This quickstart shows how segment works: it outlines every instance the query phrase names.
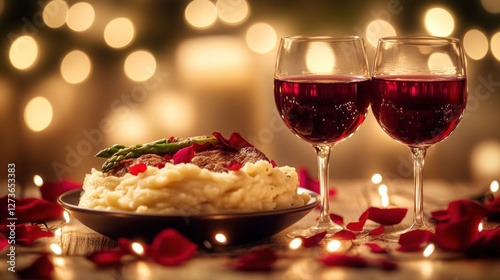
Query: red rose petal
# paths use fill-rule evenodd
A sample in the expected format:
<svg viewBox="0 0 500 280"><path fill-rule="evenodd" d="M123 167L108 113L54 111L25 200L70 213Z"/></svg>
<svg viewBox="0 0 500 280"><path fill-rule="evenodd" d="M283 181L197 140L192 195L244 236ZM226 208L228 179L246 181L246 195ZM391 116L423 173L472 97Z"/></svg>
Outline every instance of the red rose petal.
<svg viewBox="0 0 500 280"><path fill-rule="evenodd" d="M172 266L177 265L189 259L196 253L197 249L197 245L193 243L174 229L165 229L158 234L154 239L151 245L149 254L153 259L157 263L168 266Z"/></svg>
<svg viewBox="0 0 500 280"><path fill-rule="evenodd" d="M8 246L9 246L9 241L7 237L4 236L6 235L0 234L0 251L2 250Z"/></svg>
<svg viewBox="0 0 500 280"><path fill-rule="evenodd" d="M43 254L35 260L30 266L24 269L17 272L17 275L22 279L52 279L52 272L54 271L54 267L49 258L47 254Z"/></svg>
<svg viewBox="0 0 500 280"><path fill-rule="evenodd" d="M370 237L371 236L375 236L383 234L385 230L385 226L384 225L380 225L379 227L374 229L369 232Z"/></svg>
<svg viewBox="0 0 500 280"><path fill-rule="evenodd" d="M125 255L122 251L118 250L103 250L99 251L96 251L86 257L95 264L100 267L110 267L119 265L121 262L122 257Z"/></svg>
<svg viewBox="0 0 500 280"><path fill-rule="evenodd" d="M446 222L450 220L451 218L450 214L445 210L439 210L431 212L431 218L435 221L439 223L442 222Z"/></svg>
<svg viewBox="0 0 500 280"><path fill-rule="evenodd" d="M250 251L231 261L229 264L231 267L237 270L249 271L266 270L270 269L274 263L278 260L278 257L274 250L267 246L264 247L256 248Z"/></svg>
<svg viewBox="0 0 500 280"><path fill-rule="evenodd" d="M367 260L361 257L357 256L350 256L342 254L336 253L332 253L324 256L319 259L319 261L328 266L335 266L350 267L359 268L368 267L369 264Z"/></svg>
<svg viewBox="0 0 500 280"><path fill-rule="evenodd" d="M16 241L24 243L27 246L32 246L37 239L44 237L53 237L54 233L44 230L43 230L37 225L28 225L22 224L17 227L16 228Z"/></svg>
<svg viewBox="0 0 500 280"><path fill-rule="evenodd" d="M344 223L343 217L339 215L334 213L330 213L329 215L333 222L339 225L343 225Z"/></svg>
<svg viewBox="0 0 500 280"><path fill-rule="evenodd" d="M362 219L359 221L355 222L351 222L346 225L346 228L353 231L362 231L365 224L367 220L367 219Z"/></svg>
<svg viewBox="0 0 500 280"><path fill-rule="evenodd" d="M146 164L141 162L142 163L138 163L129 167L129 173L136 176L140 173L144 172L148 169L147 168Z"/></svg>
<svg viewBox="0 0 500 280"><path fill-rule="evenodd" d="M406 215L408 209L404 208L390 208L384 209L375 207L371 207L367 210L368 214L368 219L378 223L386 226L393 225L400 223Z"/></svg>
<svg viewBox="0 0 500 280"><path fill-rule="evenodd" d="M252 145L245 140L239 133L235 132L231 134L229 139L224 138L221 133L217 132L213 132L212 135L218 139L220 143L229 148L237 151L245 147L253 147L253 145Z"/></svg>
<svg viewBox="0 0 500 280"><path fill-rule="evenodd" d="M236 160L232 160L230 163L226 164L222 164L222 166L229 170L233 171L237 171L239 170L244 166Z"/></svg>
<svg viewBox="0 0 500 280"><path fill-rule="evenodd" d="M187 163L191 162L195 154L193 146L189 146L181 149L174 154L173 157L173 162L174 164Z"/></svg>
<svg viewBox="0 0 500 280"><path fill-rule="evenodd" d="M471 257L480 258L478 257L493 258L498 258L500 255L500 227L492 230L482 230L474 241L473 244L466 249L466 254Z"/></svg>
<svg viewBox="0 0 500 280"><path fill-rule="evenodd" d="M324 231L307 238L305 237L300 236L299 238L303 239L302 240L302 246L306 248L312 247L316 245L326 236L327 232L328 231Z"/></svg>
<svg viewBox="0 0 500 280"><path fill-rule="evenodd" d="M376 253L387 253L388 251L386 249L379 245L375 243L365 243L365 245L369 247L371 252Z"/></svg>
<svg viewBox="0 0 500 280"><path fill-rule="evenodd" d="M487 221L500 222L500 196L497 197L497 198L491 201L485 206L487 218L489 220Z"/></svg>
<svg viewBox="0 0 500 280"><path fill-rule="evenodd" d="M429 231L425 230L414 230L401 234L398 242L400 247L396 250L406 252L411 252L423 250L422 245L427 243L433 237L433 233Z"/></svg>
<svg viewBox="0 0 500 280"><path fill-rule="evenodd" d="M342 240L354 240L356 239L356 235L352 232L347 230L341 230L337 232L333 235L334 240L335 239Z"/></svg>
<svg viewBox="0 0 500 280"><path fill-rule="evenodd" d="M61 219L63 211L62 207L55 203L50 202L46 200L37 198L22 198L20 199L14 199L16 208L15 217L17 218L16 223L18 224L30 222L43 222L53 220ZM8 210L8 201L7 196L0 198L0 204L2 209L0 211L0 224L8 224L7 219L10 212Z"/></svg>
<svg viewBox="0 0 500 280"><path fill-rule="evenodd" d="M64 193L76 189L82 189L82 183L66 179L60 181L50 182L44 182L40 189L41 194L42 198L51 202L56 203L59 196Z"/></svg>

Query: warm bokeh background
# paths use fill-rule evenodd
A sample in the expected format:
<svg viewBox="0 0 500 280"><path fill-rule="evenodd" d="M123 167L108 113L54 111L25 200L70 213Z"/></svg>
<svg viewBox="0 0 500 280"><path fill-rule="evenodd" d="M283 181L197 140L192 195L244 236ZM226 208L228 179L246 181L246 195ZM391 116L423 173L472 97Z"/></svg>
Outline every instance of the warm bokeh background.
<svg viewBox="0 0 500 280"><path fill-rule="evenodd" d="M425 34L456 37L463 40L468 59L469 101L465 116L456 131L446 140L431 149L426 160L425 177L454 181L467 181L482 184L500 177L500 0L452 1L375 0L371 1L256 1L234 0L158 1L0 1L0 179L6 179L7 163L16 163L16 176L18 184L33 184L33 178L48 180L67 178L80 181L91 168L101 166L102 160L92 157L96 152L112 143L135 144L171 136L185 137L219 131L227 136L236 130L281 165L304 166L316 171L315 155L311 147L294 136L282 123L274 107L272 79L277 44L281 36L293 34L359 35L365 38L371 62L377 38L389 35ZM376 172L395 178L412 178L409 150L392 140L382 131L371 114L354 136L334 147L331 164L332 177L342 179L368 178Z"/></svg>

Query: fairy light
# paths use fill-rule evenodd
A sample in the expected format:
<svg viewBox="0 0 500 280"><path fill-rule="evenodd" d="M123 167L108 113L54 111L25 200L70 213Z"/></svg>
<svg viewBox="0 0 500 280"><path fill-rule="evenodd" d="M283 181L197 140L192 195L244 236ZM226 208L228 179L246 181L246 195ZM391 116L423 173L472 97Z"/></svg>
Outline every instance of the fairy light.
<svg viewBox="0 0 500 280"><path fill-rule="evenodd" d="M218 12L216 6L211 1L205 0L194 0L189 3L186 8L184 12L184 17L187 23L192 27L198 29L205 29L211 27L216 21L218 16Z"/></svg>
<svg viewBox="0 0 500 280"><path fill-rule="evenodd" d="M36 63L38 59L39 55L39 47L37 41L31 36L25 35L19 37L13 41L10 47L9 52L9 59L12 65L16 68L20 70L27 70L32 68Z"/></svg>
<svg viewBox="0 0 500 280"><path fill-rule="evenodd" d="M53 253L57 255L61 255L62 254L62 250L61 246L55 243L51 243L53 244L50 244L50 248Z"/></svg>
<svg viewBox="0 0 500 280"><path fill-rule="evenodd" d="M332 240L328 242L326 246L326 250L329 252L335 252L339 250L341 246L341 242L338 240Z"/></svg>
<svg viewBox="0 0 500 280"><path fill-rule="evenodd" d="M432 255L435 249L435 245L432 243L430 244L425 248L423 252L423 256L427 258L428 257Z"/></svg>
<svg viewBox="0 0 500 280"><path fill-rule="evenodd" d="M388 189L386 185L385 184L381 184L378 189L378 192L380 196L381 201L380 202L382 208L386 208L389 206L389 202Z"/></svg>
<svg viewBox="0 0 500 280"><path fill-rule="evenodd" d="M478 225L478 231L481 232L483 231L484 227L483 223L481 221Z"/></svg>
<svg viewBox="0 0 500 280"><path fill-rule="evenodd" d="M145 81L149 79L153 76L156 71L157 67L157 63L155 58L153 54L148 51L143 50L139 50L133 52L128 55L125 61L124 66L124 70L127 77L132 80L137 82L141 82Z"/></svg>
<svg viewBox="0 0 500 280"><path fill-rule="evenodd" d="M262 54L267 53L273 50L276 45L277 40L277 36L276 32L272 26L268 24L264 23L257 23L249 27L246 34L246 42L250 49L256 53Z"/></svg>
<svg viewBox="0 0 500 280"><path fill-rule="evenodd" d="M222 244L226 244L227 243L227 239L225 235L221 233L217 233L215 236L215 240L220 243Z"/></svg>
<svg viewBox="0 0 500 280"><path fill-rule="evenodd" d="M382 182L383 178L381 174L377 173L376 173L372 175L371 180L373 184L380 184Z"/></svg>
<svg viewBox="0 0 500 280"><path fill-rule="evenodd" d="M69 223L70 221L70 216L68 212L66 211L63 212L63 218L64 216L65 223Z"/></svg>
<svg viewBox="0 0 500 280"><path fill-rule="evenodd" d="M48 127L52 121L53 115L53 111L51 103L44 97L38 96L33 98L26 104L24 112L24 120L28 128L33 131L36 132L42 131Z"/></svg>
<svg viewBox="0 0 500 280"><path fill-rule="evenodd" d="M137 254L139 255L143 255L144 253L144 248L141 244L137 242L133 242L131 245L132 250Z"/></svg>
<svg viewBox="0 0 500 280"><path fill-rule="evenodd" d="M496 193L499 189L500 188L499 183L499 182L495 180L491 182L490 186L490 190L492 193Z"/></svg>
<svg viewBox="0 0 500 280"><path fill-rule="evenodd" d="M453 32L455 25L455 21L453 17L449 11L443 8L433 8L428 10L425 16L425 25L427 29L432 35L439 36L449 36Z"/></svg>
<svg viewBox="0 0 500 280"><path fill-rule="evenodd" d="M383 37L394 36L398 35L393 25L388 22L381 19L377 19L372 21L367 25L366 30L366 38L368 42L368 43L374 47L376 47L379 39Z"/></svg>
<svg viewBox="0 0 500 280"><path fill-rule="evenodd" d="M311 43L307 51L306 56L306 66L310 72L323 73L329 73L333 71L335 64L335 59L333 51L331 47L327 43L319 42L314 42L316 43Z"/></svg>
<svg viewBox="0 0 500 280"><path fill-rule="evenodd" d="M34 184L38 187L41 187L43 184L44 183L42 177L39 175L35 175L33 176L33 180Z"/></svg>
<svg viewBox="0 0 500 280"><path fill-rule="evenodd" d="M295 250L301 247L302 243L302 239L297 237L297 238L292 239L289 244L289 248L292 250Z"/></svg>

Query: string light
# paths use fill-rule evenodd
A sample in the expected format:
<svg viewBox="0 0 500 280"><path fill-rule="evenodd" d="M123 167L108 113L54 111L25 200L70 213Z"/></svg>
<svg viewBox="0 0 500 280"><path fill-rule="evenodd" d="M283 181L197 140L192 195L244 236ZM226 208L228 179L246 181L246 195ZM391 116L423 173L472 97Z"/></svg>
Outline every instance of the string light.
<svg viewBox="0 0 500 280"><path fill-rule="evenodd" d="M500 188L499 183L499 182L495 180L491 182L490 185L490 190L492 193L496 193L499 189Z"/></svg>
<svg viewBox="0 0 500 280"><path fill-rule="evenodd" d="M87 30L93 24L95 16L95 12L93 7L91 4L84 2L79 2L70 7L67 13L67 17L66 22L69 28L76 32L81 32Z"/></svg>
<svg viewBox="0 0 500 280"><path fill-rule="evenodd" d="M61 246L55 243L51 243L53 244L50 244L50 248L53 253L57 255L61 255L62 253L62 248L60 247Z"/></svg>
<svg viewBox="0 0 500 280"><path fill-rule="evenodd" d="M41 187L43 184L44 183L42 177L38 175L34 175L33 177L33 181L34 183L37 187Z"/></svg>
<svg viewBox="0 0 500 280"><path fill-rule="evenodd" d="M123 48L129 45L133 40L135 36L135 30L134 25L130 19L121 17L122 18L116 18L110 21L106 26L104 30L104 40L110 47L115 48Z"/></svg>
<svg viewBox="0 0 500 280"><path fill-rule="evenodd" d="M53 111L51 103L44 97L39 96L33 98L29 101L25 107L24 114L24 120L29 129L35 132L41 131L47 128L50 124L52 120L53 116Z"/></svg>
<svg viewBox="0 0 500 280"><path fill-rule="evenodd" d="M300 238L295 238L291 240L289 244L289 248L292 250L295 250L301 247L302 243L302 239Z"/></svg>
<svg viewBox="0 0 500 280"><path fill-rule="evenodd" d="M225 235L221 233L217 233L215 236L215 240L220 243L222 244L226 244L227 243L227 239Z"/></svg>
<svg viewBox="0 0 500 280"><path fill-rule="evenodd" d="M432 35L439 36L449 36L454 30L455 25L453 17L449 11L443 8L432 8L427 11L425 15L425 25L427 29Z"/></svg>
<svg viewBox="0 0 500 280"><path fill-rule="evenodd" d="M477 60L484 58L488 51L488 39L484 33L476 29L472 29L467 32L464 36L463 43L466 54L472 59Z"/></svg>
<svg viewBox="0 0 500 280"><path fill-rule="evenodd" d="M246 34L246 40L247 44L251 50L257 53L261 54L270 52L276 46L277 40L277 35L273 27L268 24L264 23L256 23L249 28Z"/></svg>
<svg viewBox="0 0 500 280"><path fill-rule="evenodd" d="M67 14L69 9L67 3L61 0L55 0L48 2L46 6L44 7L42 15L44 23L49 27L56 28L60 27L66 23Z"/></svg>
<svg viewBox="0 0 500 280"><path fill-rule="evenodd" d="M435 245L432 243L431 243L424 249L423 254L423 256L427 258L428 257L430 257L433 253L435 249Z"/></svg>
<svg viewBox="0 0 500 280"><path fill-rule="evenodd" d="M157 67L156 59L150 52L143 50L138 50L128 55L125 61L124 66L124 70L127 77L132 80L137 82L141 82L145 81L149 79L153 76L156 71Z"/></svg>
<svg viewBox="0 0 500 280"><path fill-rule="evenodd" d="M66 55L61 63L60 69L63 79L67 82L71 84L77 84L81 83L86 80L89 76L91 72L91 62L88 56L83 52L79 50L73 50Z"/></svg>
<svg viewBox="0 0 500 280"><path fill-rule="evenodd" d="M210 1L206 0L194 0L188 4L186 8L184 13L184 17L187 23L192 27L199 29L204 29L208 28L214 24L217 18L217 14L218 14L216 6Z"/></svg>
<svg viewBox="0 0 500 280"><path fill-rule="evenodd" d="M371 178L371 182L374 184L380 184L382 182L383 178L381 174L377 173L373 174Z"/></svg>
<svg viewBox="0 0 500 280"><path fill-rule="evenodd" d="M327 243L326 248L327 251L332 253L338 251L341 247L341 242L338 240L332 240Z"/></svg>
<svg viewBox="0 0 500 280"><path fill-rule="evenodd" d="M38 45L36 41L32 36L25 35L19 37L13 41L9 50L9 59L12 65L16 68L20 70L24 70L31 69L35 64L38 59L39 51Z"/></svg>
<svg viewBox="0 0 500 280"><path fill-rule="evenodd" d="M143 255L144 253L144 248L141 244L137 242L133 242L131 245L132 250L137 254L139 255Z"/></svg>

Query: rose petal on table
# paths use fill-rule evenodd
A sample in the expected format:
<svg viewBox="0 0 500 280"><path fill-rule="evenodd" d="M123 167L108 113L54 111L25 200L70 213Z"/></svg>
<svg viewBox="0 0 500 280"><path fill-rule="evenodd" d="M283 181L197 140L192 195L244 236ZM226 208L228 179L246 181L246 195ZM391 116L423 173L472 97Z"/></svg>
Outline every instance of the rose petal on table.
<svg viewBox="0 0 500 280"><path fill-rule="evenodd" d="M330 213L329 215L333 222L337 224L338 225L343 225L344 223L343 217L339 215L334 213Z"/></svg>
<svg viewBox="0 0 500 280"><path fill-rule="evenodd" d="M439 223L444 222L450 221L451 217L447 210L437 210L432 212L431 213L431 218L435 221Z"/></svg>
<svg viewBox="0 0 500 280"><path fill-rule="evenodd" d="M76 189L82 189L82 183L74 181L68 179L64 179L59 181L45 181L39 189L41 194L42 198L51 202L56 203L59 196L64 193Z"/></svg>
<svg viewBox="0 0 500 280"><path fill-rule="evenodd" d="M189 259L195 254L198 248L197 245L192 242L174 229L165 229L158 234L154 239L152 243L150 248L149 255L154 261L160 264L168 266L172 266L180 264Z"/></svg>
<svg viewBox="0 0 500 280"><path fill-rule="evenodd" d="M187 146L189 147L185 147L176 152L173 156L173 162L174 164L187 163L191 162L195 154L193 146Z"/></svg>
<svg viewBox="0 0 500 280"><path fill-rule="evenodd" d="M346 225L346 228L353 231L362 231L365 224L367 220L367 219L362 219L359 221L355 222L351 222Z"/></svg>
<svg viewBox="0 0 500 280"><path fill-rule="evenodd" d="M369 250L373 253L387 253L388 251L386 249L379 245L375 243L371 243L369 242L364 244L365 245L371 249Z"/></svg>
<svg viewBox="0 0 500 280"><path fill-rule="evenodd" d="M54 271L54 267L48 256L48 254L44 253L39 257L28 267L24 269L17 271L17 275L18 275L20 279L52 279L52 272Z"/></svg>
<svg viewBox="0 0 500 280"><path fill-rule="evenodd" d="M22 224L16 227L16 241L23 243L27 246L32 246L37 239L44 237L53 237L54 233L42 229L37 225L30 225Z"/></svg>
<svg viewBox="0 0 500 280"><path fill-rule="evenodd" d="M233 171L237 171L241 169L244 166L241 163L236 160L232 160L231 162L226 164L224 163L223 162L222 166L229 170Z"/></svg>
<svg viewBox="0 0 500 280"><path fill-rule="evenodd" d="M350 267L359 268L368 267L369 264L367 260L361 257L357 256L351 256L343 254L335 253L330 253L320 258L319 261L325 265L329 266L333 266Z"/></svg>
<svg viewBox="0 0 500 280"><path fill-rule="evenodd" d="M301 238L302 242L302 247L308 248L316 245L326 236L327 232L328 231L323 231L307 238L305 237L300 236L299 238Z"/></svg>
<svg viewBox="0 0 500 280"><path fill-rule="evenodd" d="M488 221L495 222L500 222L500 196L497 197L489 202L485 207L486 211L486 214Z"/></svg>
<svg viewBox="0 0 500 280"><path fill-rule="evenodd" d="M383 234L385 230L385 226L384 225L380 225L379 227L374 229L369 232L370 237L371 236L375 236Z"/></svg>
<svg viewBox="0 0 500 280"><path fill-rule="evenodd" d="M480 222L484 218L486 214L486 210L484 206L476 202L469 200L457 200L449 203L448 207L446 211L449 213L451 222L456 221L454 220L459 220L463 217L467 217L471 219Z"/></svg>
<svg viewBox="0 0 500 280"><path fill-rule="evenodd" d="M465 251L468 256L476 258L500 258L500 228L489 230L485 230L481 231L474 241Z"/></svg>
<svg viewBox="0 0 500 280"><path fill-rule="evenodd" d="M367 218L373 221L386 226L393 225L400 223L406 215L408 209L404 208L383 208L385 209L374 207L370 207L366 212L368 213Z"/></svg>
<svg viewBox="0 0 500 280"><path fill-rule="evenodd" d="M99 267L107 267L118 266L121 262L122 257L125 255L122 251L118 250L102 250L100 251L96 251L87 256L87 258Z"/></svg>
<svg viewBox="0 0 500 280"><path fill-rule="evenodd" d="M129 169L129 173L136 176L141 173L145 172L147 170L147 166L146 164L141 162L130 166Z"/></svg>
<svg viewBox="0 0 500 280"><path fill-rule="evenodd" d="M19 199L14 199L15 208L15 212L11 212L16 215L14 216L17 218L16 223L18 224L30 222L41 222L53 220L62 219L62 215L63 211L62 207L57 204L43 199L37 198L21 198ZM7 219L10 213L8 209L8 201L7 196L0 198L0 204L2 209L0 211L0 224L9 224Z"/></svg>
<svg viewBox="0 0 500 280"><path fill-rule="evenodd" d="M249 271L256 271L267 270L271 269L273 265L278 259L277 255L273 249L267 246L255 248L244 254L230 261L229 265L234 269L238 270Z"/></svg>
<svg viewBox="0 0 500 280"><path fill-rule="evenodd" d="M334 239L341 240L354 240L356 239L356 235L352 232L344 229L337 232L332 236Z"/></svg>
<svg viewBox="0 0 500 280"><path fill-rule="evenodd" d="M413 252L423 250L422 246L430 241L433 236L432 232L425 230L413 230L408 232L401 234L398 242L400 246L397 250L404 252Z"/></svg>

